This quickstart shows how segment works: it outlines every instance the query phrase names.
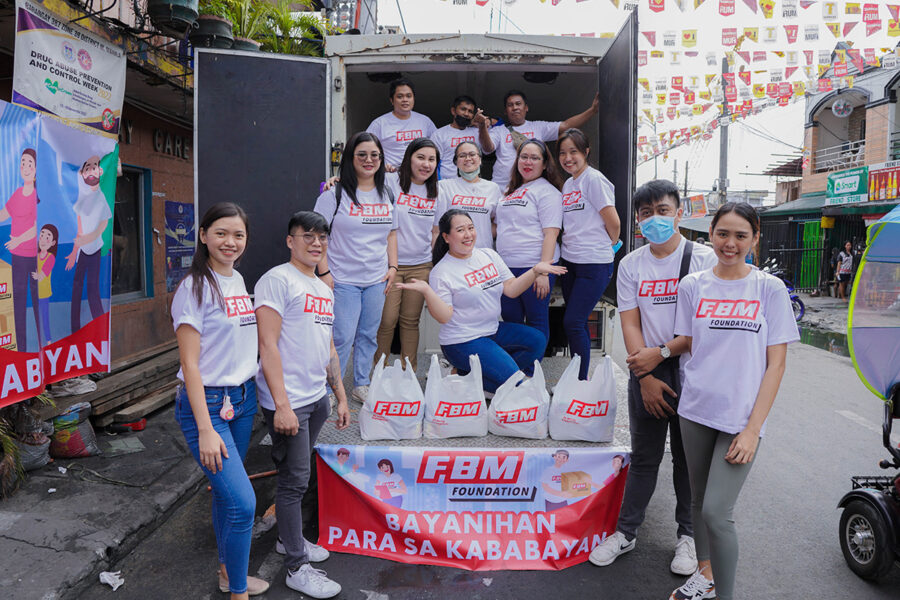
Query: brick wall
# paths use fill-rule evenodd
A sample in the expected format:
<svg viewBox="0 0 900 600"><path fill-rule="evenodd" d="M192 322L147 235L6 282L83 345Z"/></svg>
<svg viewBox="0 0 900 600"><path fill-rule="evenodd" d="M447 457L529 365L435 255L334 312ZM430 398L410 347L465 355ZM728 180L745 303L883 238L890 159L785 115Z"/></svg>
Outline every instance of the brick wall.
<svg viewBox="0 0 900 600"><path fill-rule="evenodd" d="M886 103L866 110L866 164L877 164L889 160L890 114L894 107L893 103Z"/></svg>

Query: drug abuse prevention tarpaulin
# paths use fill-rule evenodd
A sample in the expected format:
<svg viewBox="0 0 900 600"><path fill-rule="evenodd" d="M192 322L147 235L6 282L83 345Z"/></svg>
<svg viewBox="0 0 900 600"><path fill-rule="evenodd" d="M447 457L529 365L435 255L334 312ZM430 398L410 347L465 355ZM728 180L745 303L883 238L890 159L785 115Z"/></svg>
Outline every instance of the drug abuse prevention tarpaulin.
<svg viewBox="0 0 900 600"><path fill-rule="evenodd" d="M126 79L126 57L123 49L49 11L38 3L27 0L17 0L16 39L12 103L55 115L76 127L112 138L117 136L121 117Z"/></svg>
<svg viewBox="0 0 900 600"><path fill-rule="evenodd" d="M596 447L562 447L510 449L481 449L319 445L318 449L320 543L330 550L377 557L412 564L429 564L475 570L559 570L586 561L592 548L615 531L630 455L621 449Z"/></svg>
<svg viewBox="0 0 900 600"><path fill-rule="evenodd" d="M109 370L109 310L114 203L118 157L117 141L81 131L34 111L0 101L0 407L40 394L46 384L88 373Z"/></svg>

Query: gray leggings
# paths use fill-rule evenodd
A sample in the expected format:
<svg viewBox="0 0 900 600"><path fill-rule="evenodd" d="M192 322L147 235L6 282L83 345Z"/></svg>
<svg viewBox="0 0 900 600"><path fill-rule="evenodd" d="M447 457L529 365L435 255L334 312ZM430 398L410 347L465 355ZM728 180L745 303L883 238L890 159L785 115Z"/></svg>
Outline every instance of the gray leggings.
<svg viewBox="0 0 900 600"><path fill-rule="evenodd" d="M736 435L722 432L681 417L680 421L682 440L688 468L692 493L692 511L695 542L698 560L710 560L716 587L717 599L722 600L732 600L734 590L738 556L738 539L733 517L734 505L755 459L746 464L736 466L723 459Z"/></svg>

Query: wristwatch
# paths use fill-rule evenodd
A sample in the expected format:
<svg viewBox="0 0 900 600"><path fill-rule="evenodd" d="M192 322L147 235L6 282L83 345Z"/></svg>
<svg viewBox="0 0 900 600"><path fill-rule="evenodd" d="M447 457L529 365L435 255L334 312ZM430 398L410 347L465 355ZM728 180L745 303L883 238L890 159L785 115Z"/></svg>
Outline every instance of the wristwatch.
<svg viewBox="0 0 900 600"><path fill-rule="evenodd" d="M662 344L658 347L660 348L660 353L663 359L667 359L671 357L671 352L669 348L664 344Z"/></svg>

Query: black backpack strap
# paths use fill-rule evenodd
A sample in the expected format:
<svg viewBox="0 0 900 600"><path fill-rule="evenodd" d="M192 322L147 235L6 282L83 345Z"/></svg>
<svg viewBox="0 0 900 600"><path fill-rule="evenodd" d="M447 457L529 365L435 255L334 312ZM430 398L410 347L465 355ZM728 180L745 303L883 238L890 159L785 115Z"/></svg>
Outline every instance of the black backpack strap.
<svg viewBox="0 0 900 600"><path fill-rule="evenodd" d="M341 188L340 183L337 183L335 189L336 205L331 219L329 223L329 229L331 229L334 220L338 212L340 206L341 200Z"/></svg>
<svg viewBox="0 0 900 600"><path fill-rule="evenodd" d="M694 243L688 240L686 240L681 259L679 278L679 283L689 272Z"/></svg>

